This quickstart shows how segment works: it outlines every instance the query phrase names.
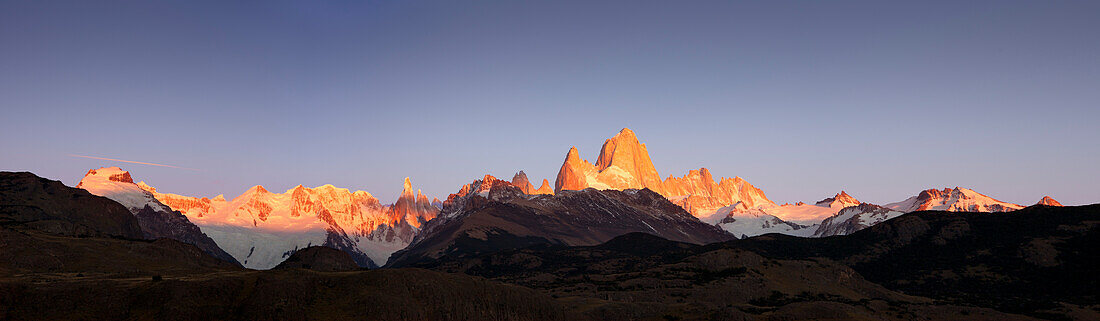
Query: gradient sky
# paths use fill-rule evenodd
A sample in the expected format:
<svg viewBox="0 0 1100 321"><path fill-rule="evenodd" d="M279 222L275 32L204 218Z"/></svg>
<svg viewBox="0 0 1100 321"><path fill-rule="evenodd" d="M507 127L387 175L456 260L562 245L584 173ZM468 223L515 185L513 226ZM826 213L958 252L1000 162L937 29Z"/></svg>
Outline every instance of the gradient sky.
<svg viewBox="0 0 1100 321"><path fill-rule="evenodd" d="M926 188L968 187L1005 201L1031 205L1047 194L1067 204L1100 203L1100 1L951 1L936 3L805 1L700 2L486 1L326 1L0 1L0 170L30 171L74 186L89 168L118 165L162 191L199 196L238 195L257 183L273 191L326 184L369 191L385 203L394 201L406 176L429 195L441 198L487 173L508 179L521 168L535 181L554 178L570 146L577 145L582 157L594 162L603 140L630 126L646 145L662 178L705 165L716 176L740 176L764 190L775 202L816 201L843 189L863 201L884 203L902 200ZM168 164L199 171L73 157L69 154Z"/></svg>

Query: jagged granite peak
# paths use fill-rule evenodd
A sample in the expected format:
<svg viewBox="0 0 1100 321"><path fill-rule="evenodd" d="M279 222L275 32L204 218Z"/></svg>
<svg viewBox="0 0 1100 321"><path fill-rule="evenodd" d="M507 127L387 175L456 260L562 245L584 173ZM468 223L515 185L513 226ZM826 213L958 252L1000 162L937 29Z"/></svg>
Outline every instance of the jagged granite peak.
<svg viewBox="0 0 1100 321"><path fill-rule="evenodd" d="M524 193L528 194L532 194L534 188L529 181L527 176L524 171L521 170L513 176L511 183L512 185L517 187L521 189Z"/></svg>
<svg viewBox="0 0 1100 321"><path fill-rule="evenodd" d="M547 194L553 194L554 192L553 188L551 188L547 179L544 179L541 186L537 189L531 184L525 172L521 170L513 176L510 184L520 189L523 193L532 195Z"/></svg>
<svg viewBox="0 0 1100 321"><path fill-rule="evenodd" d="M712 218L711 223L724 217L727 213L718 213L717 209L740 202L749 208L776 206L762 191L739 177L723 178L716 182L708 169L704 168L689 171L683 178L670 175L665 181L661 179L651 160L645 144L640 143L635 133L628 128L623 128L617 135L605 141L594 166L581 158L575 146L570 149L558 174L554 191L559 194L562 190L580 190L585 188L625 190L647 188L664 196L697 217L704 218Z"/></svg>
<svg viewBox="0 0 1100 321"><path fill-rule="evenodd" d="M862 203L842 190L841 192L832 197L824 199L815 203L815 205L819 206L830 207L838 207L842 208L852 206L856 206Z"/></svg>
<svg viewBox="0 0 1100 321"><path fill-rule="evenodd" d="M598 189L636 189L647 188L665 196L665 189L660 176L653 165L645 145L640 143L634 133L629 128L624 128L618 134L604 142L595 166L581 159L575 147L571 148L555 182L555 193L564 190L578 190L590 187Z"/></svg>
<svg viewBox="0 0 1100 321"><path fill-rule="evenodd" d="M915 211L930 210L939 210L957 212L1006 212L1021 209L1023 206L998 200L967 188L955 187L956 188L932 189L924 190L917 195L900 202L887 204L885 207L906 213Z"/></svg>
<svg viewBox="0 0 1100 321"><path fill-rule="evenodd" d="M539 188L535 190L531 193L529 194L544 195L552 195L554 194L554 190L550 185L548 180L547 179L543 179L542 184Z"/></svg>
<svg viewBox="0 0 1100 321"><path fill-rule="evenodd" d="M595 166L600 173L597 177L611 186L623 186L620 188L647 188L662 195L666 195L662 180L651 160L645 144L640 143L634 132L628 128L623 128L617 135L605 141ZM630 175L621 175L614 170L616 167Z"/></svg>
<svg viewBox="0 0 1100 321"><path fill-rule="evenodd" d="M561 168L560 169L555 182L555 193L565 190L577 190L589 187L587 179L587 176L592 175L596 171L595 166L580 158L577 148L574 145L568 152Z"/></svg>
<svg viewBox="0 0 1100 321"><path fill-rule="evenodd" d="M722 177L717 183L713 178L709 170L704 167L697 170L690 170L684 177L677 177L670 175L664 182L667 192L666 197L697 217L706 218L717 215L716 219L724 217L726 213L718 213L719 208L739 203L746 208L754 208L764 206L775 206L774 202L768 199L763 191L739 177L729 178Z"/></svg>
<svg viewBox="0 0 1100 321"><path fill-rule="evenodd" d="M402 197L407 196L412 196L413 194L411 181L409 177L405 177L403 186L402 193L401 192Z"/></svg>
<svg viewBox="0 0 1100 321"><path fill-rule="evenodd" d="M514 186L509 182L498 179L492 175L486 174L481 179L475 180L469 184L465 184L455 193L450 194L447 199L442 204L443 211L440 214L446 215L446 208L454 208L454 204L457 202L462 202L469 198L472 195L480 195L483 197L488 197L491 190L494 186Z"/></svg>
<svg viewBox="0 0 1100 321"><path fill-rule="evenodd" d="M139 184L134 183L130 173L118 167L106 167L88 171L77 186L95 195L106 197L123 205L136 217L144 236L151 239L162 238L167 238L194 245L210 255L234 264L241 263L228 253L183 214L160 202L155 196L155 189L143 183Z"/></svg>
<svg viewBox="0 0 1100 321"><path fill-rule="evenodd" d="M414 227L419 228L425 222L435 217L438 210L424 194L419 189L414 193L412 190L410 179L406 177L403 191L401 196L393 206L394 217L396 220L406 222Z"/></svg>
<svg viewBox="0 0 1100 321"><path fill-rule="evenodd" d="M1062 204L1051 197L1049 196L1044 196L1039 202L1034 205L1056 206L1063 206Z"/></svg>

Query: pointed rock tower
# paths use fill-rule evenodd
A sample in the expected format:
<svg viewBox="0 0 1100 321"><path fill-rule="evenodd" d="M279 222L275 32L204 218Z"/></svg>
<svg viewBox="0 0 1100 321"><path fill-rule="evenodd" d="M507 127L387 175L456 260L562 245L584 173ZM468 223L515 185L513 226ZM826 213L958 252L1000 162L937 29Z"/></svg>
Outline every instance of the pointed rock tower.
<svg viewBox="0 0 1100 321"><path fill-rule="evenodd" d="M404 181L403 189L399 198L393 205L392 215L395 220L403 220L413 226L418 228L423 223L435 217L438 211L425 196L418 190L414 192L410 180L407 176Z"/></svg>
<svg viewBox="0 0 1100 321"><path fill-rule="evenodd" d="M541 186L529 194L537 194L554 195L554 190L549 184L548 180L544 179Z"/></svg>
<svg viewBox="0 0 1100 321"><path fill-rule="evenodd" d="M534 191L534 187L530 183L525 173L522 170L516 173L512 179L511 184L515 186L521 190L526 194L530 194Z"/></svg>

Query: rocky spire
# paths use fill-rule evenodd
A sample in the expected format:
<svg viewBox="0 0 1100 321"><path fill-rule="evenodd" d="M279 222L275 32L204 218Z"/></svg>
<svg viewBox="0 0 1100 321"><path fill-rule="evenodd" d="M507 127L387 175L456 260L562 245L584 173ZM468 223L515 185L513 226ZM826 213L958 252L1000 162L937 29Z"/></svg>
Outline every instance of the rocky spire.
<svg viewBox="0 0 1100 321"><path fill-rule="evenodd" d="M515 186L520 189L526 194L530 194L534 191L534 187L530 183L525 173L521 170L513 176L511 183Z"/></svg>
<svg viewBox="0 0 1100 321"><path fill-rule="evenodd" d="M404 179L403 191L402 189L401 197L415 197L415 195L413 192L411 182L409 176Z"/></svg>
<svg viewBox="0 0 1100 321"><path fill-rule="evenodd" d="M542 194L553 195L554 191L549 184L548 180L544 179L541 186L529 194Z"/></svg>
<svg viewBox="0 0 1100 321"><path fill-rule="evenodd" d="M577 148L574 145L568 152L564 162L557 176L555 183L555 192L559 192L562 190L580 190L588 187L586 176L590 172L595 172L594 166L580 158Z"/></svg>

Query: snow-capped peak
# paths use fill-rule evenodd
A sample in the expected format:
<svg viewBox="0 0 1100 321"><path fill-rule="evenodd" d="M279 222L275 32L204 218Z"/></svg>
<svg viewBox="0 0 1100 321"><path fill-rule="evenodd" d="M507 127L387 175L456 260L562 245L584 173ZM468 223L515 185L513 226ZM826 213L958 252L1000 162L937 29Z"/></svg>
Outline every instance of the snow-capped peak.
<svg viewBox="0 0 1100 321"><path fill-rule="evenodd" d="M130 173L118 167L104 167L96 169L89 170L76 187L85 189L93 194L109 198L127 207L132 212L136 212L148 205L155 210L171 211L155 199L152 193L146 190L149 186L142 183L143 187L134 183Z"/></svg>
<svg viewBox="0 0 1100 321"><path fill-rule="evenodd" d="M941 190L933 189L924 190L917 195L900 202L887 204L884 207L903 212L909 212L925 210L935 210L969 212L1005 212L1024 208L1020 205L1001 201L967 188L956 187L952 188L945 188Z"/></svg>
<svg viewBox="0 0 1100 321"><path fill-rule="evenodd" d="M134 183L129 172L123 170L119 167L104 167L90 170L85 174L85 179L89 178L96 179L105 179L111 181L125 183Z"/></svg>

